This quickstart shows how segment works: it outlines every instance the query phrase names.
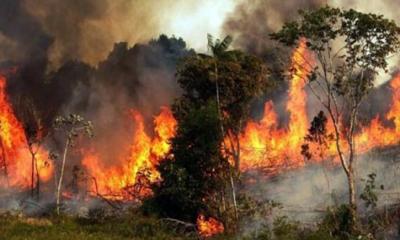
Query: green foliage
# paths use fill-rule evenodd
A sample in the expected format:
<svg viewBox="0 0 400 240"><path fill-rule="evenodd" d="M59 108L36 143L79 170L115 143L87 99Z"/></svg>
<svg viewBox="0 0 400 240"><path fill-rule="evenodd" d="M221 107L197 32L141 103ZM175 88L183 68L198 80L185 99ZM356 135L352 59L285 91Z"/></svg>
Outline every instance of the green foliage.
<svg viewBox="0 0 400 240"><path fill-rule="evenodd" d="M328 208L328 212L322 223L323 227L330 230L331 231L333 235L337 235L340 236L345 235L350 232L349 228L351 220L349 207L346 205L342 205L337 208L329 209Z"/></svg>
<svg viewBox="0 0 400 240"><path fill-rule="evenodd" d="M229 35L225 37L222 41L218 39L217 38L214 42L214 39L212 35L208 34L207 37L208 43L208 47L211 51L215 57L220 57L224 55L225 55L229 47L233 40L234 39L230 36Z"/></svg>
<svg viewBox="0 0 400 240"><path fill-rule="evenodd" d="M199 213L210 214L216 217L221 199L221 195L224 191L227 177L227 173L230 166L226 159L221 155L220 146L222 139L216 107L214 103L209 103L197 109L190 109L183 118L179 121L176 135L172 140L172 149L170 155L157 167L163 180L153 186L154 197L145 204L145 207L151 207L159 212L162 216L166 216L193 222L195 221Z"/></svg>
<svg viewBox="0 0 400 240"><path fill-rule="evenodd" d="M20 218L9 216L0 216L0 240L22 240L26 239L37 240L45 239L52 240L62 240L66 239L85 240L140 240L144 239L161 240L167 239L176 240L196 239L177 234L170 228L157 219L149 217L145 217L140 215L134 215L132 216L125 216L121 218L110 218L104 221L98 222L92 222L87 220L72 217L60 216L56 218L42 219L24 218Z"/></svg>
<svg viewBox="0 0 400 240"><path fill-rule="evenodd" d="M343 238L341 238L333 235L329 229L322 225L321 225L314 229L306 229L299 227L302 225L298 222L289 220L286 216L281 216L276 218L271 226L266 225L259 230L241 238L243 240L323 240L338 240Z"/></svg>
<svg viewBox="0 0 400 240"><path fill-rule="evenodd" d="M329 208L327 213L324 219L319 225L319 230L324 232L328 232L336 238L341 239L347 240L356 239L370 239L370 234L361 231L361 226L357 226L357 231L353 228L351 212L350 206L346 205L342 205L336 208Z"/></svg>
<svg viewBox="0 0 400 240"><path fill-rule="evenodd" d="M225 223L229 221L228 217L221 216L230 211L230 190L227 186L233 174L229 163L221 154L222 142L225 134L232 132L238 134L242 127L242 123L249 117L250 104L254 97L261 95L270 85L267 79L267 70L262 61L257 58L238 51L227 51L232 40L229 36L222 40L215 40L208 34L208 45L212 52L213 56L200 54L188 57L177 70L177 76L178 82L183 90L183 94L173 105L174 116L178 121L177 135L172 141L172 150L168 158L160 164L159 169L163 180L154 186L154 198L147 201L144 208L159 209L162 215L194 222L199 213L225 219Z"/></svg>
<svg viewBox="0 0 400 240"><path fill-rule="evenodd" d="M221 112L224 113L224 124L227 128L235 131L239 131L240 122L244 122L249 116L250 104L254 97L259 96L272 86L272 82L268 81L268 73L267 69L261 60L254 56L248 55L238 51L229 51L222 53L215 53L217 57L213 57L205 55L198 55L187 58L178 69L177 74L178 83L184 91L182 98L178 102L179 105L184 105L189 103L195 107L204 105L211 100L216 101L216 81L218 81L220 104ZM224 43L226 39L221 44Z"/></svg>
<svg viewBox="0 0 400 240"><path fill-rule="evenodd" d="M320 111L317 116L315 116L311 123L311 125L306 136L305 135L304 139L306 143L302 145L302 149L301 154L308 159L312 159L314 152L313 154L310 150L309 144L316 144L317 148L319 151L319 157L324 159L324 151L329 145L329 144L333 139L333 135L327 132L327 122L328 120L323 111Z"/></svg>
<svg viewBox="0 0 400 240"><path fill-rule="evenodd" d="M367 76L376 74L379 69L387 70L388 63L387 61L390 54L396 53L400 47L400 41L399 39L400 29L393 20L386 19L381 15L361 13L352 9L348 10L343 10L327 6L316 10L310 11L299 11L301 17L299 21L291 22L286 23L281 30L275 33L271 34L272 38L281 42L288 46L296 46L300 39L306 39L308 48L315 53L324 71L327 75L321 76L326 78L328 74L333 74L335 89L339 94L348 95L357 99L360 101L365 92L373 86L373 78ZM333 50L334 45L339 45L341 48ZM361 72L357 77L353 77L357 72ZM311 80L315 79L319 75L315 75ZM317 67L316 71L322 70Z"/></svg>
<svg viewBox="0 0 400 240"><path fill-rule="evenodd" d="M273 226L273 232L276 239L293 240L298 239L297 236L299 229L298 223L293 222L289 222L287 217L283 216L284 217L279 217L274 221Z"/></svg>
<svg viewBox="0 0 400 240"><path fill-rule="evenodd" d="M372 174L368 174L368 179L363 181L367 182L366 183L362 192L359 197L363 200L364 200L366 208L375 208L377 205L378 197L375 191L376 191L376 187L375 183L376 173L370 173ZM383 188L383 186L380 187Z"/></svg>

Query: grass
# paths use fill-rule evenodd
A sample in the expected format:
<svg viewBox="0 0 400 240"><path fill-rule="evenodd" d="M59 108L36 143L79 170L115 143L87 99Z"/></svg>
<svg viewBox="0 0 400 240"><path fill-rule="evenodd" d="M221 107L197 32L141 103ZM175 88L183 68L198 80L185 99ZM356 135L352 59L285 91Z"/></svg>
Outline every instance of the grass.
<svg viewBox="0 0 400 240"><path fill-rule="evenodd" d="M10 216L0 216L0 240L40 240L44 239L49 240L62 240L66 239L79 240L123 240L127 239L132 240L140 240L144 239L155 240L163 239L178 240L189 240L194 238L185 237L182 233L180 236L171 229L166 227L156 219L150 217L136 216L121 218L106 219L94 222L92 221L69 217L59 217L38 219Z"/></svg>

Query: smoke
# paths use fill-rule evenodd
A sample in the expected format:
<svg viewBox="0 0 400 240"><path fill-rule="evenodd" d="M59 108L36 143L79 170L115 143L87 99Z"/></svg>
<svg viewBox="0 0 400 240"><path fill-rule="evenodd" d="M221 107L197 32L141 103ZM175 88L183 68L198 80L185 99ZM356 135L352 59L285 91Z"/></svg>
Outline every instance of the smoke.
<svg viewBox="0 0 400 240"><path fill-rule="evenodd" d="M287 21L292 21L296 19L298 9L309 9L314 8L322 4L323 1L319 0L287 1L271 0L273 1L251 0L249 1L244 1L236 6L235 11L228 16L223 27L224 32L233 36L235 46L244 49L249 52L264 56L271 53L276 47L273 41L269 39L269 34L278 30L282 27L283 23Z"/></svg>
<svg viewBox="0 0 400 240"><path fill-rule="evenodd" d="M24 8L31 14L32 18L42 26L46 33L54 38L54 43L49 50L50 68L55 69L68 60L80 60L91 65L95 65L107 57L115 42L126 42L130 45L146 42L162 33L183 37L193 47L206 47L206 33L219 34L220 26L224 20L223 15L234 7L234 0L226 0L217 2L209 0L203 1L188 1L180 0L172 2L167 0L152 1L142 0L79 0L65 1L43 0L34 1L22 0Z"/></svg>
<svg viewBox="0 0 400 240"><path fill-rule="evenodd" d="M278 208L273 211L273 216L287 216L293 220L299 221L303 224L310 225L315 225L324 215L329 207L339 206L348 202L348 190L346 177L343 170L339 164L332 164L327 163L323 164L309 165L303 168L290 171L271 178L265 178L262 174L254 173L249 177L258 179L256 184L253 183L246 186L246 190L255 198L261 200L272 200L278 203L282 204L282 208ZM400 188L399 175L400 163L396 157L399 151L399 147L375 151L358 157L355 168L356 173L358 208L362 215L367 213L367 209L363 200L359 197L366 185L366 181L369 174L376 173L375 185L376 189L372 190L378 195L377 207L379 208L397 203L397 199Z"/></svg>
<svg viewBox="0 0 400 240"><path fill-rule="evenodd" d="M0 53L4 56L8 56L9 60L14 60L35 61L46 56L48 47L52 44L52 38L46 34L41 25L22 7L23 3L21 0L5 0L1 2L0 13L0 31L2 34L0 38L1 51ZM12 47L9 49L5 48L7 47Z"/></svg>
<svg viewBox="0 0 400 240"><path fill-rule="evenodd" d="M400 18L396 10L400 7L400 2L395 0L376 1L370 4L365 4L365 1L359 0L307 0L297 1L293 0L287 1L272 0L270 1L253 0L249 1L244 1L237 5L233 13L229 14L223 26L223 30L225 34L231 34L234 38L234 46L262 57L265 59L268 65L274 72L278 71L280 62L287 62L287 49L281 49L279 44L269 38L269 34L278 31L286 21L295 21L298 17L298 10L309 10L326 5L326 4L344 9L348 9L352 8L362 12L368 13L381 14L387 18L392 19L400 25ZM400 62L400 58L396 56L389 59L389 73L380 72L376 80L376 84L379 85L389 80L392 72L396 71Z"/></svg>
<svg viewBox="0 0 400 240"><path fill-rule="evenodd" d="M24 7L40 22L43 27L55 40L50 50L49 57L52 64L58 66L67 60L74 59L78 59L90 64L94 65L100 60L105 58L115 42L124 41L135 43L148 40L157 35L160 31L156 21L155 9L156 5L149 1L133 1L119 0L115 1L103 0L84 0L62 1L40 0L38 1L25 1ZM157 6L165 9L166 6L165 1L160 1Z"/></svg>
<svg viewBox="0 0 400 240"><path fill-rule="evenodd" d="M285 22L297 20L299 9L308 10L317 8L326 4L344 9L353 8L361 12L383 14L386 18L395 20L400 25L400 18L397 12L400 2L391 0L375 2L367 5L365 1L317 0L295 1L281 1L273 0L269 1L252 0L241 2L227 18L223 26L224 33L233 36L235 47L263 58L277 80L281 76L279 70L288 66L291 53L269 38L269 34L278 31ZM312 223L319 219L328 206L346 203L347 197L346 177L339 166L312 165L301 169L297 169L266 180L262 174L250 173L257 184L248 186L246 190L252 193L255 198L273 200L282 203L284 207L280 214L289 216L294 219L307 223ZM397 192L399 184L397 180L399 163L394 161L394 156L382 156L382 151L373 155L359 157L357 170L358 188L361 191L365 183L360 178L366 178L369 173L373 172L377 173L376 185L385 185L385 191L378 190L378 195L381 199L379 203L383 205L393 203L394 199L389 198L388 192ZM361 121L367 123L379 113L382 118L390 106L390 100L391 91L387 81L392 79L393 73L398 70L399 58L390 58L389 74L380 73L377 79L378 87L365 99L361 109ZM272 95L277 110L281 118L285 115L285 92L288 87L284 85ZM311 116L321 109L316 99L309 97L307 104ZM261 103L256 109L263 109ZM313 96L309 92L307 96Z"/></svg>

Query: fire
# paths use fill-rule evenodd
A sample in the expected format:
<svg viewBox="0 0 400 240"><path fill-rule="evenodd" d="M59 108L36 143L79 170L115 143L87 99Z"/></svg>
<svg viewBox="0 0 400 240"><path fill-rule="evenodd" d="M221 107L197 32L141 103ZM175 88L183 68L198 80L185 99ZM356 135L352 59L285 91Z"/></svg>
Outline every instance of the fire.
<svg viewBox="0 0 400 240"><path fill-rule="evenodd" d="M248 121L239 137L240 145L240 169L244 171L253 168L262 168L274 173L287 169L300 167L306 164L305 158L301 153L301 148L309 126L310 120L307 115L307 95L305 89L307 80L315 63L312 55L308 50L304 39L292 54L291 79L289 86L286 108L289 114L289 122L286 127L281 127L272 101L266 102L262 119L257 122L252 120ZM170 140L175 134L177 123L168 107L162 107L159 115L154 117L154 126L153 133L149 134L146 130L144 118L138 111L131 111L130 116L134 129L126 149L121 149L110 166L94 148L82 150L83 157L81 163L90 179L89 191L110 199L132 199L132 188L141 196L150 194L149 190L136 185L147 185L144 181L153 182L161 180L156 166L169 152L171 147ZM31 156L27 147L27 139L22 125L16 117L6 95L6 78L0 74L0 187L10 186L28 188L31 182ZM355 140L357 153L364 153L374 148L389 146L398 144L400 137L400 73L391 80L390 84L392 91L392 103L390 109L384 117L384 123L378 115L368 124L359 128ZM42 183L50 180L53 175L53 165L48 160L48 152L41 147L36 155L37 161L37 167ZM223 225L213 218L206 220L201 214L197 221L199 230L204 232L204 236L208 236L206 232L217 233L223 231ZM327 159L334 159L336 155L335 145L332 141L326 150ZM343 137L339 142L345 151L347 146ZM332 131L332 122L328 122L327 130ZM391 122L393 126L387 126L386 122ZM321 161L323 157L315 160Z"/></svg>
<svg viewBox="0 0 400 240"><path fill-rule="evenodd" d="M217 234L220 234L224 232L224 227L222 223L215 219L211 217L210 216L207 220L205 217L205 216L200 214L197 219L197 228L201 236L205 237L209 237L213 236Z"/></svg>
<svg viewBox="0 0 400 240"><path fill-rule="evenodd" d="M241 154L241 169L245 170L253 168L262 168L268 170L272 173L286 169L300 167L305 164L305 160L301 153L301 146L307 133L309 126L309 120L307 116L307 105L306 107L307 96L305 91L306 81L314 63L312 56L308 51L304 40L302 40L292 56L293 61L292 66L293 71L292 78L289 85L288 100L286 108L290 115L289 123L287 128L278 128L277 117L272 101L265 103L264 116L259 122L249 121L245 127L243 132L240 136ZM393 122L395 128L385 126L377 115L367 126L365 126L361 129L355 137L355 144L357 153L362 154L374 148L389 146L394 145L399 143L400 135L400 73L391 80L390 84L392 91L392 104L390 110L385 117L387 121ZM330 142L327 148L325 157L337 161L335 142ZM328 124L327 128L330 133L333 133L333 125L328 117ZM343 137L339 141L343 149L348 149L347 145ZM316 161L321 161L321 158L317 158Z"/></svg>
<svg viewBox="0 0 400 240"><path fill-rule="evenodd" d="M171 111L166 107L161 107L162 111L154 120L155 130L154 128L155 133L155 137L152 142L152 152L157 158L164 157L166 153L168 153L170 149L169 139L175 135L175 132L177 123Z"/></svg>
<svg viewBox="0 0 400 240"><path fill-rule="evenodd" d="M32 175L31 156L28 147L27 139L22 125L15 116L13 109L7 98L6 91L6 78L0 74L0 172L0 187L8 186L13 187L27 188L30 186L31 182L30 176ZM43 149L39 149L36 155L37 167L41 181L46 182L51 178L53 171L53 165L48 160L48 155L47 151Z"/></svg>
<svg viewBox="0 0 400 240"><path fill-rule="evenodd" d="M120 156L120 164L112 166L106 166L99 155L92 151L86 152L82 162L87 171L93 178L93 183L91 189L92 192L99 193L110 199L122 199L131 198L134 196L128 196L125 189L134 187L139 180L139 174L143 173L147 179L151 182L159 180L159 174L156 169L158 162L169 152L170 148L169 139L175 135L176 122L170 110L166 107L162 107L159 115L154 118L154 137L152 138L146 133L144 120L141 114L136 111L131 111L131 116L136 128L132 134L132 141L128 152ZM136 194L148 194L148 191L140 191Z"/></svg>
<svg viewBox="0 0 400 240"><path fill-rule="evenodd" d="M314 64L311 55L307 49L305 40L302 40L299 45L297 49L293 54L292 71L292 78L290 82L289 93L289 97L288 102L286 108L290 114L290 122L288 130L289 137L289 141L292 145L297 146L301 145L303 141L304 136L306 135L309 123L307 116L306 107L306 93L304 89L306 85L307 78L310 73Z"/></svg>
<svg viewBox="0 0 400 240"><path fill-rule="evenodd" d="M389 111L385 117L387 121L392 121L394 125L394 129L386 126L380 121L379 116L377 116L373 119L369 125L364 127L361 132L356 138L357 147L360 152L365 152L373 148L394 145L399 143L400 135L400 74L398 74L391 80L390 84L392 91L392 100L391 107Z"/></svg>
<svg viewBox="0 0 400 240"><path fill-rule="evenodd" d="M273 170L281 166L299 166L304 164L304 160L300 153L300 148L303 142L304 136L306 135L309 123L306 110L306 93L304 89L306 85L306 81L314 63L311 55L308 51L304 39L293 53L292 72L292 77L288 94L289 96L286 108L290 114L289 125L287 129L278 129L277 115L274 109L272 102L266 102L264 110L264 116L260 122L250 121L246 126L243 133L240 137L241 151L241 169L245 170L249 168L258 167L268 168Z"/></svg>

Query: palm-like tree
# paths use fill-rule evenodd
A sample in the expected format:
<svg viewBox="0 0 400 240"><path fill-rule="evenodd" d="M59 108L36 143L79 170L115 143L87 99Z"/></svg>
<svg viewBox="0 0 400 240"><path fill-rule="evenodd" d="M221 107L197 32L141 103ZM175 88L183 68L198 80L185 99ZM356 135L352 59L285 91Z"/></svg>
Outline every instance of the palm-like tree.
<svg viewBox="0 0 400 240"><path fill-rule="evenodd" d="M227 51L229 47L233 40L231 36L226 36L222 41L219 39L214 39L212 35L208 33L207 37L208 43L207 45L210 52L211 51L213 57L215 58L214 67L216 94L216 98L218 111L219 119L221 123L221 130L223 137L225 134L222 118L219 92L220 94L219 85L217 60L219 60L229 55L230 51Z"/></svg>
<svg viewBox="0 0 400 240"><path fill-rule="evenodd" d="M213 57L220 58L227 55L230 51L227 51L231 44L233 40L234 39L230 36L229 35L225 37L222 41L219 39L214 40L213 36L210 34L207 35L208 45L208 49L211 50Z"/></svg>
<svg viewBox="0 0 400 240"><path fill-rule="evenodd" d="M233 52L228 50L233 40L231 36L226 36L222 41L219 39L214 39L212 35L208 33L207 37L208 43L208 48L211 52L214 59L215 57L214 66L215 81L216 93L216 97L218 117L220 121L220 127L222 136L225 136L225 132L223 122L221 111L220 100L220 95L218 73L218 68L217 64L219 60L230 57ZM230 182L232 190L232 194L236 219L238 218L237 211L236 194L234 182L231 170L230 171ZM227 151L225 144L223 140L223 146ZM235 167L238 169L238 166Z"/></svg>

